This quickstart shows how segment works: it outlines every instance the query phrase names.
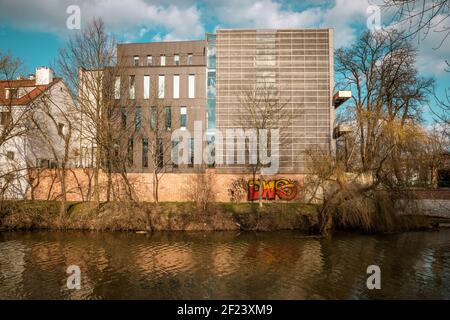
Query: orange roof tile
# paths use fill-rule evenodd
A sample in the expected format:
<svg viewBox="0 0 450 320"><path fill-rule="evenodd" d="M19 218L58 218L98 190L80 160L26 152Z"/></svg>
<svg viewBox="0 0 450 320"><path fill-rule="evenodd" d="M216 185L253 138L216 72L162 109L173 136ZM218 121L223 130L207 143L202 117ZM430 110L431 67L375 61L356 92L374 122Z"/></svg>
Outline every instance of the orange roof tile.
<svg viewBox="0 0 450 320"><path fill-rule="evenodd" d="M0 105L7 106L27 105L55 84L61 80L61 78L54 78L50 84L46 85L35 85L35 79L13 80L0 80ZM31 91L24 95L16 99L6 99L6 88L25 88L27 87L35 87Z"/></svg>

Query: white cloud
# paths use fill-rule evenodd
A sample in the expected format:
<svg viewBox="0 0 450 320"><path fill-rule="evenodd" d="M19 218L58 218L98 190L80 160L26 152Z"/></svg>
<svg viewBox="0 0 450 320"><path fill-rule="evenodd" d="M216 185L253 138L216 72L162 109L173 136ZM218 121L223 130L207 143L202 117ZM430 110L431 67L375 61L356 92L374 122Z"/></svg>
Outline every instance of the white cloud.
<svg viewBox="0 0 450 320"><path fill-rule="evenodd" d="M337 0L328 6L324 6L322 1L318 7L313 1L309 7L301 11L297 11L274 0L261 0L257 1L245 0L227 0L225 1L215 2L215 11L219 18L221 24L233 27L279 28L313 28L322 27L335 29L335 46L339 47L353 42L360 30L356 25L361 23L365 24L367 17L366 11L369 4L367 0Z"/></svg>
<svg viewBox="0 0 450 320"><path fill-rule="evenodd" d="M69 15L65 12L68 6L74 4L81 8L81 25L88 22L94 17L102 17L110 31L120 34L126 39L131 39L141 37L148 32L163 29L166 35L163 39L187 39L203 37L204 29L200 19L200 12L193 3L187 5L178 0L176 4L172 4L168 1L149 2L142 0L96 0L92 1L86 0L63 0L59 1L53 0L27 1L19 0L2 0L0 7L0 19L10 25L21 28L52 32L61 35L67 34L66 21Z"/></svg>

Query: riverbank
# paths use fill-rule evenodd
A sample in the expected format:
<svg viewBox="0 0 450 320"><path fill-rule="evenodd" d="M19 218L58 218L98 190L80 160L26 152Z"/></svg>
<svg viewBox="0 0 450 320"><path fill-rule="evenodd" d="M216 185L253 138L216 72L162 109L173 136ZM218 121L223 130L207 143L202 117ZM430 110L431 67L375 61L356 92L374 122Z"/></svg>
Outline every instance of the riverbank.
<svg viewBox="0 0 450 320"><path fill-rule="evenodd" d="M103 203L98 207L92 202L69 202L66 215L60 216L60 203L56 201L2 201L0 208L0 230L32 230L37 229L70 230L117 231L226 231L241 230L265 231L286 230L295 230L312 234L318 233L320 228L319 205L290 202L279 202L265 203L261 209L257 203L212 203L206 211L200 210L191 202L164 202L160 203L157 210L151 210L153 204L145 202L115 202ZM376 230L362 230L357 226L346 227L347 230L374 233L430 229L433 224L433 219L422 215L400 215L395 218L395 230L388 230L382 226L377 226Z"/></svg>
<svg viewBox="0 0 450 320"><path fill-rule="evenodd" d="M148 215L151 204L144 202L139 203L125 202L102 203L98 209L94 202L69 202L66 216L61 217L59 201L4 201L0 209L0 226L5 229L27 230L34 229L119 231L146 231L150 229L157 231L207 231L256 230L261 231L284 230L299 230L313 233L318 230L319 222L316 205L296 203L267 203L260 209L256 203L214 203L205 211L198 210L192 202L160 202L157 212L153 211Z"/></svg>

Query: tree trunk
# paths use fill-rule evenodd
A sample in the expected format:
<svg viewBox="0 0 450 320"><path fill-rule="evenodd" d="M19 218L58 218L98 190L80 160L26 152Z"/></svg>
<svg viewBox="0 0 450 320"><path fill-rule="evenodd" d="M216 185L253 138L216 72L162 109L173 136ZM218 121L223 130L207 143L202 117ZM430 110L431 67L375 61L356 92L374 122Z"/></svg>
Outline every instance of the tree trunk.
<svg viewBox="0 0 450 320"><path fill-rule="evenodd" d="M98 206L100 202L100 192L99 177L100 165L101 157L99 148L97 145L96 152L96 162L94 168L94 199Z"/></svg>
<svg viewBox="0 0 450 320"><path fill-rule="evenodd" d="M323 210L322 211L322 217L323 219L321 227L321 234L326 237L331 237L333 229L333 211L332 206L325 205Z"/></svg>
<svg viewBox="0 0 450 320"><path fill-rule="evenodd" d="M262 201L263 187L263 179L262 175L260 175L259 180L259 206L261 209L263 205Z"/></svg>
<svg viewBox="0 0 450 320"><path fill-rule="evenodd" d="M66 173L65 172L65 167L63 166L60 170L59 168L60 176L61 194L61 198L60 217L63 218L66 214L66 201L67 201L65 177Z"/></svg>
<svg viewBox="0 0 450 320"><path fill-rule="evenodd" d="M153 195L155 203L158 203L159 201L159 196L158 191L159 187L159 183L157 175L157 174L154 170L153 175Z"/></svg>

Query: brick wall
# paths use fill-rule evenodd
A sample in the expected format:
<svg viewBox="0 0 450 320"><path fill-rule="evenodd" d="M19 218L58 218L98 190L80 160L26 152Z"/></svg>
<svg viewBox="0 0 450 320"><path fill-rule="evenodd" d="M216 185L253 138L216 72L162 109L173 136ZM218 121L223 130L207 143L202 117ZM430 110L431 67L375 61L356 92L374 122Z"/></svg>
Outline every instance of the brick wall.
<svg viewBox="0 0 450 320"><path fill-rule="evenodd" d="M187 190L192 187L196 182L197 174L193 173L166 173L160 178L159 197L159 201L188 201ZM67 197L69 201L82 201L93 200L93 195L94 178L92 169L72 169L67 172L66 181ZM50 170L45 170L35 173L36 179L35 186L28 197L38 200L44 200L57 199L60 194L60 184L56 171ZM215 201L224 202L230 201L230 195L229 190L234 181L244 178L246 181L251 179L251 175L228 174L224 173L216 173L215 170L206 170L212 177L212 183L211 187L215 190ZM153 188L152 173L128 173L128 179L129 183L133 188L138 199L142 201L153 201ZM303 185L304 175L298 174L285 174L266 178L268 180L280 178L284 178L293 180L297 186L297 195L296 200L302 200L304 197ZM113 174L113 193L118 199L122 199L126 197L126 185L120 174ZM106 200L106 195L107 177L105 173L101 172L99 179L101 192L100 200ZM244 190L245 198L248 193Z"/></svg>

